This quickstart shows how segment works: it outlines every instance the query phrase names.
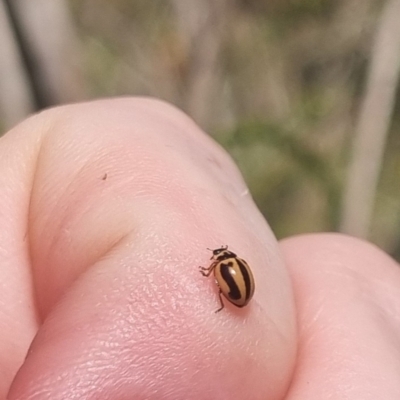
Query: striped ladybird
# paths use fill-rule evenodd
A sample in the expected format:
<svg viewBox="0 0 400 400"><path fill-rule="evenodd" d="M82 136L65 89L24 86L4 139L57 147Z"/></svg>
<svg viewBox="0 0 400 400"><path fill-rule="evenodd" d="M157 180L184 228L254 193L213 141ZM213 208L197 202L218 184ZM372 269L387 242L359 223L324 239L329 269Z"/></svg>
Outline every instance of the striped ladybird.
<svg viewBox="0 0 400 400"><path fill-rule="evenodd" d="M214 312L219 313L224 307L224 305L221 294L230 302L234 305L241 308L247 305L253 296L255 287L254 278L251 270L247 262L240 258L234 253L228 250L228 246L222 246L216 250L209 249L213 254L211 258L212 262L209 267L199 267L201 274L208 278L213 271L214 273L215 281L219 289L220 308Z"/></svg>

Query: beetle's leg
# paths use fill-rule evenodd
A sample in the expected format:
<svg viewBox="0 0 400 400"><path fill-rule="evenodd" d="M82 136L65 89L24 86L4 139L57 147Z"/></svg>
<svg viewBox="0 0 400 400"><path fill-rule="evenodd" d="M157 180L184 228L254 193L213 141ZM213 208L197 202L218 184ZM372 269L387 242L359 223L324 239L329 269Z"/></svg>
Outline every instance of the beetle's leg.
<svg viewBox="0 0 400 400"><path fill-rule="evenodd" d="M213 270L218 263L220 261L215 261L208 267L204 267L200 266L198 267L202 270Z"/></svg>
<svg viewBox="0 0 400 400"><path fill-rule="evenodd" d="M208 277L212 272L218 263L219 262L213 262L209 267L205 267L199 266L200 273L204 276Z"/></svg>
<svg viewBox="0 0 400 400"><path fill-rule="evenodd" d="M200 272L203 276L208 277L209 277L213 270L213 269L208 270L204 270L200 269Z"/></svg>
<svg viewBox="0 0 400 400"><path fill-rule="evenodd" d="M224 310L224 304L222 298L222 294L221 296L222 292L220 288L219 292L219 296L221 307L217 310L214 312L216 313L220 312L223 308Z"/></svg>

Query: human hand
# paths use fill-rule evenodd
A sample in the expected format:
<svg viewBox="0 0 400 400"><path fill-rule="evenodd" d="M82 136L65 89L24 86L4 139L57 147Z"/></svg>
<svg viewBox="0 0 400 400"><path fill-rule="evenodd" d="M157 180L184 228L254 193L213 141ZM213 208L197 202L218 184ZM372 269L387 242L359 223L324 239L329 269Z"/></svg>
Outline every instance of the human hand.
<svg viewBox="0 0 400 400"><path fill-rule="evenodd" d="M116 99L62 107L46 111L25 121L0 140L0 225L1 301L0 306L1 362L0 399L20 400L117 399L216 399L243 400L400 399L400 272L397 264L377 248L365 242L335 234L318 234L289 238L278 244L250 197L246 187L229 157L186 116L164 103L147 99ZM219 299L213 280L202 277L197 267L209 263L208 247L214 248L226 244L251 265L257 287L251 303L241 310L225 301L225 309L215 315Z"/></svg>

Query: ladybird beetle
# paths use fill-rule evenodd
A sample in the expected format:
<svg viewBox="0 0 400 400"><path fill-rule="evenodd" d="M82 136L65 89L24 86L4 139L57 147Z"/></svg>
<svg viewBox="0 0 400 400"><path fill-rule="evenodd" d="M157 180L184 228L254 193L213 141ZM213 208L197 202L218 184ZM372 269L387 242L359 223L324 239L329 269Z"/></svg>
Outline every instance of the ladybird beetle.
<svg viewBox="0 0 400 400"><path fill-rule="evenodd" d="M254 278L251 270L247 262L240 258L234 253L228 250L228 246L222 246L216 250L209 249L213 254L211 258L212 262L209 267L199 267L201 274L208 278L213 271L214 273L215 281L219 289L219 296L221 307L215 311L217 313L224 308L224 305L221 294L230 302L234 305L241 308L247 305L253 296L255 287Z"/></svg>

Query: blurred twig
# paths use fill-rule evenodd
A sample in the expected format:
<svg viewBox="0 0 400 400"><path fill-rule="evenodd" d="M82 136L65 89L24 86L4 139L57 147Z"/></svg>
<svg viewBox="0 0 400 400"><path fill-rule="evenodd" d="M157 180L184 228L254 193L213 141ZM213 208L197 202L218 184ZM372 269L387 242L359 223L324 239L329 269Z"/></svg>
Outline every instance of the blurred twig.
<svg viewBox="0 0 400 400"><path fill-rule="evenodd" d="M76 37L66 0L38 0L34 1L28 0L3 0L8 10L15 36L18 41L19 50L23 58L26 71L29 77L37 108L68 101L73 101L85 97L84 83L79 55L80 44Z"/></svg>
<svg viewBox="0 0 400 400"><path fill-rule="evenodd" d="M372 51L370 68L365 95L360 111L359 119L357 123L353 148L354 150L344 194L341 231L361 237L367 237L374 206L378 180L382 165L385 145L395 100L396 88L398 84L400 69L400 0L388 0L384 8Z"/></svg>
<svg viewBox="0 0 400 400"><path fill-rule="evenodd" d="M187 54L187 68L183 91L183 103L188 113L205 128L209 122L209 112L213 110L210 106L215 95L222 90L217 87L219 82L218 75L219 55L225 32L225 26L230 0L171 0L176 16L177 26Z"/></svg>
<svg viewBox="0 0 400 400"><path fill-rule="evenodd" d="M30 112L33 110L33 99L25 69L19 52L18 45L13 34L5 4L0 1L0 38L1 42L0 49L0 105L1 123L3 127L7 129L21 120Z"/></svg>

